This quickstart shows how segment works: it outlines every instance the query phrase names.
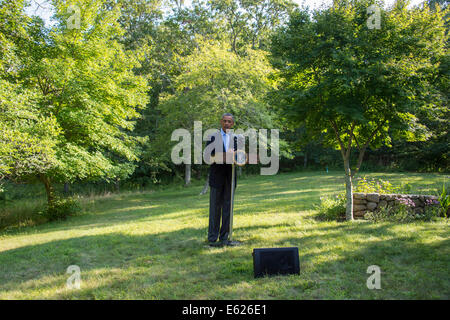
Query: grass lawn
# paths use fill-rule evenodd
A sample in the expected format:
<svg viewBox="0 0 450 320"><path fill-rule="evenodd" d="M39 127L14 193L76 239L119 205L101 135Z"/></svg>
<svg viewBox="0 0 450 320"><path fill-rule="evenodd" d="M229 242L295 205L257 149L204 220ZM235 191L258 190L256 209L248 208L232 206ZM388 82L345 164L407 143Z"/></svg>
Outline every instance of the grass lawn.
<svg viewBox="0 0 450 320"><path fill-rule="evenodd" d="M209 195L198 196L203 184L199 182L188 188L175 187L153 192L125 193L91 199L83 204L88 212L64 221L0 232L0 299L450 299L450 240L449 223L444 220L403 224L385 223L374 224L367 221L343 222L324 222L315 219L314 205L319 203L319 196L335 193L343 189L342 172L283 173L276 176L254 176L239 180L235 199L234 238L243 242L243 246L235 247L211 248L206 245L208 218ZM300 255L300 275L253 279L252 248L298 246ZM443 184L444 176L436 174L371 173L367 176L386 179L399 186L400 182L408 182L415 188L424 192ZM367 269L371 264L381 267L381 290L369 290L366 285ZM66 289L68 265L78 265L81 270L81 289Z"/></svg>

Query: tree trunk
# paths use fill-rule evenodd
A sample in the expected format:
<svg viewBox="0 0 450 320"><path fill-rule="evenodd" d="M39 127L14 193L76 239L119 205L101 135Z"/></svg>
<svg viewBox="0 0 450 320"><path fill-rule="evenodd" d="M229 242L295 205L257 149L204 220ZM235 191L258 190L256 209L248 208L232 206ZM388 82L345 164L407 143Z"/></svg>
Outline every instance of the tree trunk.
<svg viewBox="0 0 450 320"><path fill-rule="evenodd" d="M352 221L353 219L353 200L352 183L352 179L349 161L348 157L347 159L344 160L345 172L346 195L346 220L348 221Z"/></svg>
<svg viewBox="0 0 450 320"><path fill-rule="evenodd" d="M304 158L304 168L307 168L307 161L308 157L307 159L307 154L305 151Z"/></svg>
<svg viewBox="0 0 450 320"><path fill-rule="evenodd" d="M197 168L196 172L195 170L196 174L196 179L200 180L201 178L201 165L198 165Z"/></svg>
<svg viewBox="0 0 450 320"><path fill-rule="evenodd" d="M69 185L66 181L66 183L64 183L64 194L67 195L69 194Z"/></svg>
<svg viewBox="0 0 450 320"><path fill-rule="evenodd" d="M339 142L341 153L344 163L345 174L346 194L346 221L353 221L353 204L352 181L352 174L350 166L350 158L351 150L353 135L353 131L355 127L355 122L353 122L349 131L348 132L349 136L348 140L347 149L345 146L340 137L340 133L335 122L331 121L333 127L335 132L337 141ZM360 153L360 157L358 162L359 164L362 159L363 154ZM357 172L358 168L354 171ZM368 146L366 145L364 148Z"/></svg>
<svg viewBox="0 0 450 320"><path fill-rule="evenodd" d="M48 205L51 205L55 198L53 186L51 184L50 178L46 176L42 174L41 173L40 178L41 182L44 184L47 196Z"/></svg>
<svg viewBox="0 0 450 320"><path fill-rule="evenodd" d="M201 190L200 195L206 194L209 188L209 171L206 178L205 184L202 191Z"/></svg>
<svg viewBox="0 0 450 320"><path fill-rule="evenodd" d="M190 185L191 181L191 164L185 164L185 186L186 186Z"/></svg>
<svg viewBox="0 0 450 320"><path fill-rule="evenodd" d="M114 182L115 190L116 192L120 192L120 180L118 179L116 179L115 184Z"/></svg>

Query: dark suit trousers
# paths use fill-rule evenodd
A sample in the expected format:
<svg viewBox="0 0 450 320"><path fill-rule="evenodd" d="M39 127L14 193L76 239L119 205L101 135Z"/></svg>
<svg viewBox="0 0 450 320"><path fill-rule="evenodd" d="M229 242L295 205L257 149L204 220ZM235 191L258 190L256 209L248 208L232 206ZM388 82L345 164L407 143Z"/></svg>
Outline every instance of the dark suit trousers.
<svg viewBox="0 0 450 320"><path fill-rule="evenodd" d="M231 194L231 181L225 178L225 182L221 188L210 187L210 206L209 217L208 240L210 242L215 242L219 236L220 241L228 240L230 223ZM220 226L220 220L222 217L222 226ZM219 235L219 226L220 227L220 233Z"/></svg>

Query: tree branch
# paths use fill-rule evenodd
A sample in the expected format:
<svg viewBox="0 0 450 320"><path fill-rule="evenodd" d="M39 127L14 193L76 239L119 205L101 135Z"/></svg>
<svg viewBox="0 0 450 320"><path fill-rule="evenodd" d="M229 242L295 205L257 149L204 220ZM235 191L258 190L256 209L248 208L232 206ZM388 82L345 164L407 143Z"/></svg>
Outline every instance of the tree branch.
<svg viewBox="0 0 450 320"><path fill-rule="evenodd" d="M41 83L40 78L41 77L37 76L38 84L43 94L44 94L44 90Z"/></svg>
<svg viewBox="0 0 450 320"><path fill-rule="evenodd" d="M358 150L361 150L361 148L357 139L356 135L354 135L354 138L357 145Z"/></svg>
<svg viewBox="0 0 450 320"><path fill-rule="evenodd" d="M330 121L335 132L335 134L341 148L341 154L344 161L346 158L346 156L344 152L345 151L345 147L341 139L340 138L340 134L336 124L333 120L330 120Z"/></svg>
<svg viewBox="0 0 450 320"><path fill-rule="evenodd" d="M365 144L364 145L359 151L360 151L359 154L356 167L352 174L352 179L354 175L358 173L359 170L362 163L363 158L366 150L376 133L377 133L386 122L388 120L385 120L381 122L380 123L372 133Z"/></svg>

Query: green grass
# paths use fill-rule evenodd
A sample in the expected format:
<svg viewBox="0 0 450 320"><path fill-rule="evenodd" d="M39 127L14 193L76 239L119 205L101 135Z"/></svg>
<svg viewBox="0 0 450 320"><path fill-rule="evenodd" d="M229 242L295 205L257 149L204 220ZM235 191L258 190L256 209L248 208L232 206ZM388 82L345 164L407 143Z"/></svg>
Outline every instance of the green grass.
<svg viewBox="0 0 450 320"><path fill-rule="evenodd" d="M250 177L239 180L236 196L234 224L234 238L244 242L240 247L211 248L206 245L209 195L199 196L202 185L201 181L188 188L174 187L163 190L119 194L87 199L83 204L88 213L60 222L54 222L32 227L10 229L0 234L0 299L450 299L450 281L449 276L450 256L449 223L443 219L432 222L418 222L406 224L384 223L374 224L367 221L343 222L326 222L315 219L314 205L319 203L319 196L336 193L343 188L342 172L319 173L309 172ZM301 275L279 276L253 279L252 248L283 247L294 246L299 247ZM436 174L395 174L371 173L370 177L382 177L394 183L409 182L414 188L426 191L443 184L444 176ZM381 290L369 290L366 285L367 269L371 264L381 267ZM81 270L81 290L66 289L68 265L78 265Z"/></svg>

